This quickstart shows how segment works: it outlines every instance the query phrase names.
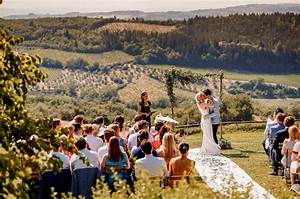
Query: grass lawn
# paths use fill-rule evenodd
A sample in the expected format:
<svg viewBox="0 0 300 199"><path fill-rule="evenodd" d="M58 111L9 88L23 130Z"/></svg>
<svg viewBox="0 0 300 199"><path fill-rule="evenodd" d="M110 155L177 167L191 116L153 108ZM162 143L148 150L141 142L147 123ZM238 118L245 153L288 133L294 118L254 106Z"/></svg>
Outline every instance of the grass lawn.
<svg viewBox="0 0 300 199"><path fill-rule="evenodd" d="M41 56L43 58L48 58L61 61L62 63L66 63L69 60L74 59L81 58L85 60L91 64L97 62L101 65L106 65L118 63L122 63L126 62L133 61L134 57L123 52L119 51L114 51L102 53L95 54L93 53L80 53L70 52L53 49L35 49L31 50L28 50L27 53L34 54Z"/></svg>
<svg viewBox="0 0 300 199"><path fill-rule="evenodd" d="M263 78L267 83L277 83L284 84L290 86L299 87L300 83L300 74L296 75L292 74L288 75L281 75L265 74L261 74L247 73L228 71L224 71L225 80L226 79L236 80L245 81L254 80L259 78ZM211 73L220 71L217 69L198 69L190 68L190 70L205 74L205 73L209 72ZM165 68L172 67L169 65L149 65L150 67L159 68ZM180 68L187 69L187 68L180 67Z"/></svg>
<svg viewBox="0 0 300 199"><path fill-rule="evenodd" d="M268 174L271 170L269 167L267 157L264 152L261 143L264 137L262 128L258 128L258 130L254 130L249 128L238 127L234 125L230 126L225 126L225 132L223 137L231 142L233 149L229 150L223 150L222 154L226 156L232 160L236 163L243 169L258 183L267 190L268 190L277 198L290 198L297 195L290 191L289 192L290 185L286 184L281 176L271 176ZM202 134L197 133L186 137L185 141L191 145L191 148L200 147L202 139Z"/></svg>

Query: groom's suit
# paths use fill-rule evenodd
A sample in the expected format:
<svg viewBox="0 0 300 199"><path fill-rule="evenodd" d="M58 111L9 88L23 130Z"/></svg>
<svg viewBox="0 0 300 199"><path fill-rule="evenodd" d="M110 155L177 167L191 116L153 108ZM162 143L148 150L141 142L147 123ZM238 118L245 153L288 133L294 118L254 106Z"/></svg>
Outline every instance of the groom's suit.
<svg viewBox="0 0 300 199"><path fill-rule="evenodd" d="M211 100L214 105L214 108L209 110L209 115L210 113L211 120L213 131L213 137L216 143L218 144L217 133L218 128L220 124L220 106L219 101L215 98L213 97Z"/></svg>

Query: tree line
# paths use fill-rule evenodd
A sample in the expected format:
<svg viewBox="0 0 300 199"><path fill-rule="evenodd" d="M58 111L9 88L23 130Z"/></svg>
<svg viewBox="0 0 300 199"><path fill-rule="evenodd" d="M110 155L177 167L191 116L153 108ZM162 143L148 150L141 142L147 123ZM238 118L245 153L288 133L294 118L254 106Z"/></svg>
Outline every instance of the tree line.
<svg viewBox="0 0 300 199"><path fill-rule="evenodd" d="M264 73L300 73L300 15L289 13L285 14L275 13L273 14L266 14L232 15L224 17L196 17L181 21L175 21L171 20L162 22L156 21L146 21L139 18L135 18L127 21L115 18L103 19L105 18L89 18L85 17L65 18L48 18L24 20L8 20L0 19L0 26L4 27L17 35L24 37L26 41L24 45L46 48L52 48L69 51L89 53L99 53L114 50L122 50L136 57L136 63L143 64L170 64L193 67L221 68L223 69L255 72ZM136 31L137 30L125 30L117 32L107 30L99 32L99 28L107 24L115 22L129 22L137 23L147 23L165 25L174 25L177 27L175 31L165 33Z"/></svg>

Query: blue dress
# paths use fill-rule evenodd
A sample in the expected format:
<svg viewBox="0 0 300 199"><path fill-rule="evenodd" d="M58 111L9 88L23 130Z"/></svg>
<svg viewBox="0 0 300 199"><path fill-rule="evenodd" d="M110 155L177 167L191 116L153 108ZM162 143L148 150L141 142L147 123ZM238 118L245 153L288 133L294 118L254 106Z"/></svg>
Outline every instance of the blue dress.
<svg viewBox="0 0 300 199"><path fill-rule="evenodd" d="M130 180L130 176L126 171L126 169L123 169L122 170L114 172L115 173L109 172L108 171L105 175L105 180L107 183L109 187L112 192L115 192L116 190L114 186L114 182L121 180L125 180L126 182ZM108 158L106 161L105 167L113 170L114 167L120 167L124 166L124 168L127 166L126 159L126 153L122 153L122 158L118 162L114 162L114 161Z"/></svg>

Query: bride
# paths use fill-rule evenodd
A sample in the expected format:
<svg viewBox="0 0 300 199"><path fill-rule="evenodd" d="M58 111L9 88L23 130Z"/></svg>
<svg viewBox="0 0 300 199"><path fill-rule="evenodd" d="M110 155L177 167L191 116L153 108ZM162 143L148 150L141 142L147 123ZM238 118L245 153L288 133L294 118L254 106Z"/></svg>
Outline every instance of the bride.
<svg viewBox="0 0 300 199"><path fill-rule="evenodd" d="M209 113L209 109L211 109L215 106L213 104L209 103L209 101L204 93L200 92L201 93L196 94L195 98L196 100L197 106L201 114L201 128L203 133L203 137L202 144L200 151L202 154L219 155L220 153L220 149L219 145L216 144L213 138L213 133L211 119Z"/></svg>

